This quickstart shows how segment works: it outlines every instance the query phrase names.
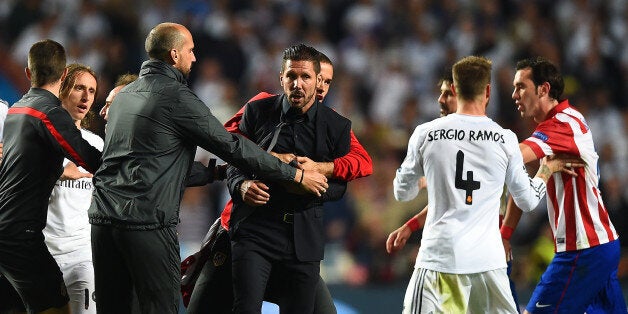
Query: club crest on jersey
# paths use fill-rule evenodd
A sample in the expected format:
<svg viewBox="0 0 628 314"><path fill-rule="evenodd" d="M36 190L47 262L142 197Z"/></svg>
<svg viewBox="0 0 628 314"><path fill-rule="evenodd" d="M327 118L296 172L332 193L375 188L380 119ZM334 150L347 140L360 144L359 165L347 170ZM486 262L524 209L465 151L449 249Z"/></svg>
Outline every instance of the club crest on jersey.
<svg viewBox="0 0 628 314"><path fill-rule="evenodd" d="M227 255L222 252L216 252L213 258L213 263L215 267L222 266L227 258Z"/></svg>
<svg viewBox="0 0 628 314"><path fill-rule="evenodd" d="M535 131L532 135L532 136L537 138L543 141L543 142L547 142L547 141L549 138L549 136L545 134L544 133L539 131Z"/></svg>

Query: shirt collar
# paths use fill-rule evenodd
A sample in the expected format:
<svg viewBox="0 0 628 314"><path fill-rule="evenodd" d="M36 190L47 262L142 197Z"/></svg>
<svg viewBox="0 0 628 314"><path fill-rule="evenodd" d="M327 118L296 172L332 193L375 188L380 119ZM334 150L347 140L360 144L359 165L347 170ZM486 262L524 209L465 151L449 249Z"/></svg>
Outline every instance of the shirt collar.
<svg viewBox="0 0 628 314"><path fill-rule="evenodd" d="M155 59L150 59L142 63L140 71L140 76L148 74L156 74L154 73L165 75L181 83L182 84L187 85L187 81L184 75L177 69L173 66L163 61Z"/></svg>
<svg viewBox="0 0 628 314"><path fill-rule="evenodd" d="M317 98L314 103L308 110L305 114L297 114L297 116L303 116L306 120L304 121L314 121L314 120L316 116L317 108L319 104L319 100ZM292 108L291 107L288 101L287 95L286 94L282 103L282 116L284 116L288 115L288 111Z"/></svg>
<svg viewBox="0 0 628 314"><path fill-rule="evenodd" d="M570 105L567 99L566 99L562 101L557 105L550 110L546 116L545 120L547 120L553 117L558 113L563 111L567 108L571 106Z"/></svg>
<svg viewBox="0 0 628 314"><path fill-rule="evenodd" d="M53 102L57 105L61 105L61 100L51 92L45 89L37 87L31 87L28 93L32 95L41 96L47 98L52 102Z"/></svg>

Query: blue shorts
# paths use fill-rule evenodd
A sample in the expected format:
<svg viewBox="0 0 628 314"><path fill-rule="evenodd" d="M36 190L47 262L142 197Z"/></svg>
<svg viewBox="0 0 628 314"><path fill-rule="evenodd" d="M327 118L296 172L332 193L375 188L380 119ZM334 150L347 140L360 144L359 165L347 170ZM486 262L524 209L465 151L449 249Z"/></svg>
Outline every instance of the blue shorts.
<svg viewBox="0 0 628 314"><path fill-rule="evenodd" d="M531 313L588 313L626 313L626 305L621 287L617 278L617 273L620 256L620 248L619 239L615 241L590 248L576 251L556 253L537 285L525 310Z"/></svg>
<svg viewBox="0 0 628 314"><path fill-rule="evenodd" d="M511 277L512 269L512 260L507 262L507 273L509 281L511 292L514 300L517 307L517 312L520 313L519 306L518 293L517 295L515 284Z"/></svg>

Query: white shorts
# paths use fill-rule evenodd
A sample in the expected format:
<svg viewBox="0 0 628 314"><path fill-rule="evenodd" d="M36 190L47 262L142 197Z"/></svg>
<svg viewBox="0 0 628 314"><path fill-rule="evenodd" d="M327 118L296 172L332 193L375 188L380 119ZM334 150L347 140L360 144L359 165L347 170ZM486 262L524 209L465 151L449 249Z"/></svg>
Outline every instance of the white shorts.
<svg viewBox="0 0 628 314"><path fill-rule="evenodd" d="M469 274L450 274L419 268L414 270L405 295L403 307L403 314L434 313L483 313L494 313L498 314L505 313L518 313L512 296L507 275L506 268L479 273Z"/></svg>
<svg viewBox="0 0 628 314"><path fill-rule="evenodd" d="M58 263L63 274L63 278L67 288L69 299L69 306L73 314L96 314L95 293L95 285L93 265L91 261L83 261L81 262L76 262Z"/></svg>

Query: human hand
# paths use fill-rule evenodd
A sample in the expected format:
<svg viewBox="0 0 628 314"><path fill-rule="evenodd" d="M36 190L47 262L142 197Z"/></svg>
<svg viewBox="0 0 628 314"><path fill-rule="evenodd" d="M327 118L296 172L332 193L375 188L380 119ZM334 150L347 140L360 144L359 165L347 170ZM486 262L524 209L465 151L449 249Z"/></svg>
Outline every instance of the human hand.
<svg viewBox="0 0 628 314"><path fill-rule="evenodd" d="M317 162L307 157L296 156L296 160L298 163L298 169L310 170L318 172L324 175L329 178L333 176L334 166L334 162Z"/></svg>
<svg viewBox="0 0 628 314"><path fill-rule="evenodd" d="M315 171L307 170L301 170L297 172L294 181L298 182L307 192L317 195L319 198L328 189L327 179L324 175L319 173Z"/></svg>
<svg viewBox="0 0 628 314"><path fill-rule="evenodd" d="M73 162L69 162L64 168L62 175L61 174L60 180L76 180L82 178L92 178L93 176L91 173L81 172L78 168Z"/></svg>
<svg viewBox="0 0 628 314"><path fill-rule="evenodd" d="M509 240L502 238L502 242L503 244L507 262L511 261L513 258L512 248Z"/></svg>
<svg viewBox="0 0 628 314"><path fill-rule="evenodd" d="M286 164L289 164L292 160L296 159L296 155L291 153L280 153L270 152L270 154L276 157Z"/></svg>
<svg viewBox="0 0 628 314"><path fill-rule="evenodd" d="M402 249L405 245L412 233L410 227L405 224L400 227L391 233L390 234L386 242L386 251L390 254L394 253Z"/></svg>
<svg viewBox="0 0 628 314"><path fill-rule="evenodd" d="M270 195L268 192L269 191L269 187L261 181L255 180L245 180L240 186L240 194L243 200L247 205L256 207L261 206L265 204L269 201Z"/></svg>
<svg viewBox="0 0 628 314"><path fill-rule="evenodd" d="M547 156L541 159L539 169L536 176L540 177L546 181L552 173L560 171L569 174L573 176L578 176L574 168L584 167L586 164L579 156L563 154L556 155Z"/></svg>
<svg viewBox="0 0 628 314"><path fill-rule="evenodd" d="M308 170L320 172L321 171L318 171L318 163L314 161L308 157L303 156L297 156L296 158L300 169Z"/></svg>

